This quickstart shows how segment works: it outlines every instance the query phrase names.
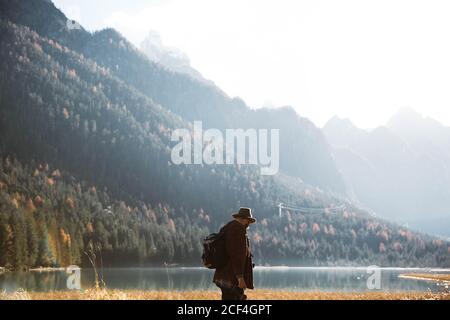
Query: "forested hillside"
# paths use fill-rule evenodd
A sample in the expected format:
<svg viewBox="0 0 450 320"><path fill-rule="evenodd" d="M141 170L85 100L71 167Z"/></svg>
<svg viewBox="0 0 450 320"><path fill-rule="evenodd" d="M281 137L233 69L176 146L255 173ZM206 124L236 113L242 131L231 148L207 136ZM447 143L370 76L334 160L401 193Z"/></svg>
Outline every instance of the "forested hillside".
<svg viewBox="0 0 450 320"><path fill-rule="evenodd" d="M201 253L200 236L205 235L217 226L212 215L203 209L187 210L172 207L164 202L153 204L138 202L133 206L126 202L115 200L107 192L85 182L78 182L71 175L45 164L31 163L25 166L12 157L2 157L0 164L0 265L9 268L18 268L44 266L90 265L85 254L90 241L100 248L104 266L160 265L165 262L198 265ZM383 266L448 266L449 246L444 241L415 233L403 228L366 216L363 212L346 210L336 214L319 214L311 215L286 213L281 216L259 217L259 223L250 229L254 254L258 264L323 265L360 265L375 264Z"/></svg>

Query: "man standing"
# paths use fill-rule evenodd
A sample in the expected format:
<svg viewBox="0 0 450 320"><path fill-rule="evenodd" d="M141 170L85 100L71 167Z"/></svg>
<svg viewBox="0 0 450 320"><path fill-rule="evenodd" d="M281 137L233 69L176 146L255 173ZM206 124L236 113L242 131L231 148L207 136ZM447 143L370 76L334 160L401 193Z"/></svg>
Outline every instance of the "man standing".
<svg viewBox="0 0 450 320"><path fill-rule="evenodd" d="M225 247L227 259L226 263L215 271L213 281L222 291L222 300L244 300L248 297L243 293L246 288L250 289L254 289L253 284L253 265L249 241L247 235L247 229L251 223L255 223L257 219L254 219L250 208L240 208L239 212L232 215L234 219L225 225L219 232L224 232L225 242Z"/></svg>

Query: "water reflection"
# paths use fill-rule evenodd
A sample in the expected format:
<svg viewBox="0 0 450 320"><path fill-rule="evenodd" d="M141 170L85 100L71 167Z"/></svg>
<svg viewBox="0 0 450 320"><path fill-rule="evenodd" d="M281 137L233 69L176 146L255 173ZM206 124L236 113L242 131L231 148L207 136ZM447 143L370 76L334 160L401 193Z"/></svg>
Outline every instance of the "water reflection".
<svg viewBox="0 0 450 320"><path fill-rule="evenodd" d="M370 275L366 273L366 268L256 268L254 276L256 288L292 290L297 291L368 291L367 280ZM217 290L212 281L213 271L201 268L128 268L126 269L103 269L103 278L108 288L148 290ZM67 275L65 271L55 271L53 272L9 272L0 274L0 289L9 292L22 288L31 291L51 291L66 290ZM430 289L436 292L439 288L436 283L409 279L398 278L399 274L412 271L403 269L381 269L381 291L426 291ZM92 269L83 269L81 273L81 280L82 288L88 288L93 286L95 277ZM429 271L422 269L415 269L414 272Z"/></svg>

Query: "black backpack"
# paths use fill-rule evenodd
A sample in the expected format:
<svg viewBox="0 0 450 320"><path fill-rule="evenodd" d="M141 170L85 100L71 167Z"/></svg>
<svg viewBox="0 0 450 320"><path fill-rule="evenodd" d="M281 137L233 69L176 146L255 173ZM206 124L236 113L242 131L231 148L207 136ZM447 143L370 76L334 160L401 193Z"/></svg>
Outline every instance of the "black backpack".
<svg viewBox="0 0 450 320"><path fill-rule="evenodd" d="M221 229L219 233L213 233L209 235L203 239L203 248L202 261L204 266L209 269L216 269L221 267L225 265L226 261L225 236L225 232Z"/></svg>

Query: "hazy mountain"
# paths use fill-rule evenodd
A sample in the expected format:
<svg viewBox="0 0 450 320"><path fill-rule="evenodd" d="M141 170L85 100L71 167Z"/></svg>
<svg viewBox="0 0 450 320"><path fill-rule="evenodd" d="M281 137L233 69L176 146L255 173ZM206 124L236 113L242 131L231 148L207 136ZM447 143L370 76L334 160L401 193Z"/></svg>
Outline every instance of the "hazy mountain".
<svg viewBox="0 0 450 320"><path fill-rule="evenodd" d="M206 84L214 84L210 81L205 79L200 72L193 68L192 67L189 57L183 52L177 48L165 46L158 32L154 31L150 31L147 37L142 42L140 46L141 51L152 61L165 67L172 71L189 75L196 80Z"/></svg>
<svg viewBox="0 0 450 320"><path fill-rule="evenodd" d="M423 154L429 154L434 157L442 159L447 166L450 166L450 162L446 160L450 159L450 127L445 126L435 120L428 117L424 117L410 108L403 108L391 118L387 125L387 127L397 135L403 139L415 150Z"/></svg>
<svg viewBox="0 0 450 320"><path fill-rule="evenodd" d="M253 207L260 223L252 227L253 247L257 263L332 264L368 264L410 266L448 266L448 243L370 216L364 211L324 190L340 191L344 188L324 135L308 120L298 116L291 108L252 110L240 99L230 99L218 88L204 84L187 75L173 72L147 58L114 30L109 29L91 34L81 29L65 30L65 16L49 2L42 0L16 1L0 0L0 159L0 264L16 268L39 265L52 266L83 263L83 252L92 240L102 247L105 265L123 265L160 264L164 262L199 263L201 237L219 228L240 205ZM204 120L206 126L260 128L281 127L283 173L277 176L261 176L256 166L176 166L170 162L171 132L178 128L188 128L191 120ZM336 213L296 214L287 211L280 217L276 206L280 201L305 208L329 208L344 204L347 208Z"/></svg>
<svg viewBox="0 0 450 320"><path fill-rule="evenodd" d="M450 217L447 210L450 205L450 128L444 126L438 122L429 118L425 118L411 109L402 109L392 117L387 126L381 127L368 131L356 128L348 119L333 118L324 126L323 130L328 140L335 148L334 152L337 163L347 182L351 187L354 194L363 204L380 215L408 225L419 230L446 236L450 236Z"/></svg>

